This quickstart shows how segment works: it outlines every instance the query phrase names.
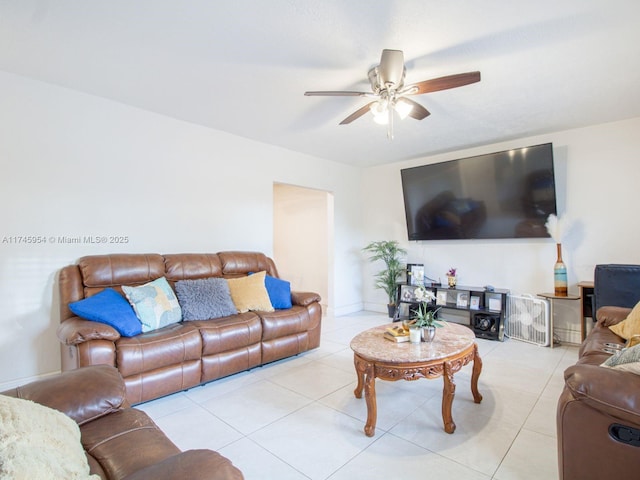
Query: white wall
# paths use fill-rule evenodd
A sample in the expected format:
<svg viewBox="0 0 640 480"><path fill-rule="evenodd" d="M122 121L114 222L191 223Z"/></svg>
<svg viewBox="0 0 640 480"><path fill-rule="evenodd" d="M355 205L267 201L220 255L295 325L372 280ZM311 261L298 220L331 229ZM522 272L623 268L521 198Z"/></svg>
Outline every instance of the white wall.
<svg viewBox="0 0 640 480"><path fill-rule="evenodd" d="M0 72L0 213L0 341L0 387L59 370L59 344L54 332L58 324L56 274L60 267L76 261L81 255L121 252L213 252L230 249L259 250L271 255L273 246L273 182L282 182L333 192L335 204L335 272L334 299L336 308L347 311L362 308L361 285L352 279L361 279L359 260L353 255L360 245L360 169L269 146L88 95ZM61 244L60 237L127 236L125 244ZM39 236L45 243L27 244L18 236Z"/></svg>
<svg viewBox="0 0 640 480"><path fill-rule="evenodd" d="M577 294L577 282L593 279L593 267L599 263L640 263L640 251L637 240L640 236L640 223L636 214L638 180L640 176L640 117L630 120L521 139L368 169L365 173L363 188L365 240L397 239L409 250L408 261L416 263L424 263L427 276L444 279L447 268L458 267L460 284L481 286L488 284L522 293L536 293L553 291L553 266L557 254L552 239L529 240L408 242L399 169L431 163L553 141L559 213L574 218L574 227L563 242L563 258L568 267L570 291ZM364 299L366 309L385 311L385 293L373 289L370 279L371 266L365 269ZM558 321L570 323L566 328L579 330L577 315L578 302L557 307ZM577 341L576 332L569 332L570 340Z"/></svg>
<svg viewBox="0 0 640 480"><path fill-rule="evenodd" d="M329 267L332 263L332 250L329 246L332 242L333 206L332 196L329 192L283 184L274 184L274 233L273 258L276 263L280 277L291 282L292 290L317 292L321 297L321 304L325 313L330 305L333 313L333 301L329 289Z"/></svg>
<svg viewBox="0 0 640 480"><path fill-rule="evenodd" d="M591 278L594 264L609 262L640 263L640 250L636 248L640 225L635 216L635 188L639 177L640 119L528 138L363 170L273 147L80 93L0 72L0 306L0 389L59 370L59 345L54 332L58 324L56 274L59 268L87 254L122 252L209 252L230 249L258 250L273 254L273 182L290 184L332 192L334 199L334 274L330 286L337 315L366 308L384 312L385 294L372 288L371 269L360 249L371 240L398 239L410 249L409 261L425 263L428 275L442 278L449 267L458 266L462 283L506 287L514 291L534 293L551 290L555 250L550 240L512 241L407 242L399 168L550 141L554 142L560 213L569 212L577 221L574 232L563 244L572 292L578 281ZM125 244L62 244L59 237L128 236ZM47 243L29 244L15 238L28 235L44 238Z"/></svg>

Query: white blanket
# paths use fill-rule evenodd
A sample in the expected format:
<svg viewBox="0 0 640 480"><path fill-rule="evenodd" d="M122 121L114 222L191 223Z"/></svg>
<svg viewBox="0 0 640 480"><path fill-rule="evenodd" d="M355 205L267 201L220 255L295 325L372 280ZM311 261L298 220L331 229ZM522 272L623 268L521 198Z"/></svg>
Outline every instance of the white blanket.
<svg viewBox="0 0 640 480"><path fill-rule="evenodd" d="M89 466L80 439L80 432L77 424L70 418L58 411L30 401L0 395L0 480L87 480L99 480L98 475L89 475Z"/></svg>

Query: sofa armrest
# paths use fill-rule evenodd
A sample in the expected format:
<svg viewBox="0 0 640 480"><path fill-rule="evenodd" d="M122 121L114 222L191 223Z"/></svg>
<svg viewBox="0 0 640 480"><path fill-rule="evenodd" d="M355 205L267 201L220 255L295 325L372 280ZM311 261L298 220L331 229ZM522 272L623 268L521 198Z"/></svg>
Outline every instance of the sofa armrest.
<svg viewBox="0 0 640 480"><path fill-rule="evenodd" d="M303 306L307 306L315 302L320 302L321 298L319 294L310 292L297 292L291 291L291 297L293 305Z"/></svg>
<svg viewBox="0 0 640 480"><path fill-rule="evenodd" d="M56 332L59 340L66 345L76 345L91 340L106 340L115 341L120 338L119 332L112 327L103 323L83 319L79 317L73 317L66 320L59 325Z"/></svg>
<svg viewBox="0 0 640 480"><path fill-rule="evenodd" d="M241 472L227 459L216 452L209 450L189 450L168 458L161 462L154 464L127 476L124 480L151 480L174 479L205 480L240 480L244 478Z"/></svg>
<svg viewBox="0 0 640 480"><path fill-rule="evenodd" d="M15 397L33 401L62 412L73 419L80 425L118 410L127 407L125 384L118 370L113 367L105 365L95 365L69 371L21 386L3 393Z"/></svg>
<svg viewBox="0 0 640 480"><path fill-rule="evenodd" d="M603 306L597 310L596 315L597 322L606 327L614 325L622 321L627 318L632 309L623 307L613 306Z"/></svg>
<svg viewBox="0 0 640 480"><path fill-rule="evenodd" d="M640 375L597 365L580 364L569 367L565 372L565 383L575 399L583 401L593 408L626 422L636 425L640 425L640 411L638 407L640 403Z"/></svg>

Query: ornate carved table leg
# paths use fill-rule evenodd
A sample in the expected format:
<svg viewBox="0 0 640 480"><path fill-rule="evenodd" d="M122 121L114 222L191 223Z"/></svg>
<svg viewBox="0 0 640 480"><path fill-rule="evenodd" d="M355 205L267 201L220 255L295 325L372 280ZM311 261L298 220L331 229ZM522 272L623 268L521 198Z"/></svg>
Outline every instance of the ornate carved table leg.
<svg viewBox="0 0 640 480"><path fill-rule="evenodd" d="M444 375L443 373L444 383L442 405L442 413L445 432L450 434L454 433L456 426L452 418L452 405L455 394L455 384L453 376L454 372L452 367L451 362L445 362L444 365Z"/></svg>
<svg viewBox="0 0 640 480"><path fill-rule="evenodd" d="M377 410L375 386L375 369L373 363L368 363L365 373L365 379L364 386L365 398L367 406L367 421L364 430L365 434L370 437L374 435L377 417Z"/></svg>
<svg viewBox="0 0 640 480"><path fill-rule="evenodd" d="M366 364L356 355L354 355L354 365L356 370L357 378L357 385L354 391L355 398L362 398L362 393L364 386L364 375Z"/></svg>
<svg viewBox="0 0 640 480"><path fill-rule="evenodd" d="M476 403L480 403L483 398L478 389L478 381L482 368L482 361L480 356L478 352L478 346L476 343L474 346L474 355L472 375L471 382L471 388L475 404Z"/></svg>

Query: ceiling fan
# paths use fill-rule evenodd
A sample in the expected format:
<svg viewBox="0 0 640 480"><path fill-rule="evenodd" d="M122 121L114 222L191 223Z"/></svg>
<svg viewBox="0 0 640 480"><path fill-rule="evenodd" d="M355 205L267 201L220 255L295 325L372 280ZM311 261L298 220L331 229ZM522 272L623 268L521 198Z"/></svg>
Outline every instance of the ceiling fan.
<svg viewBox="0 0 640 480"><path fill-rule="evenodd" d="M377 123L389 125L387 134L389 139L393 139L393 125L394 111L403 119L408 116L418 120L426 118L430 113L426 108L408 97L409 96L422 94L459 87L480 81L480 71L456 74L423 81L405 86L404 82L406 71L403 52L399 50L383 49L380 64L374 67L367 73L371 86L372 92L345 91L306 91L304 96L354 96L373 97L377 99L361 107L343 120L340 125L348 124L371 111Z"/></svg>

